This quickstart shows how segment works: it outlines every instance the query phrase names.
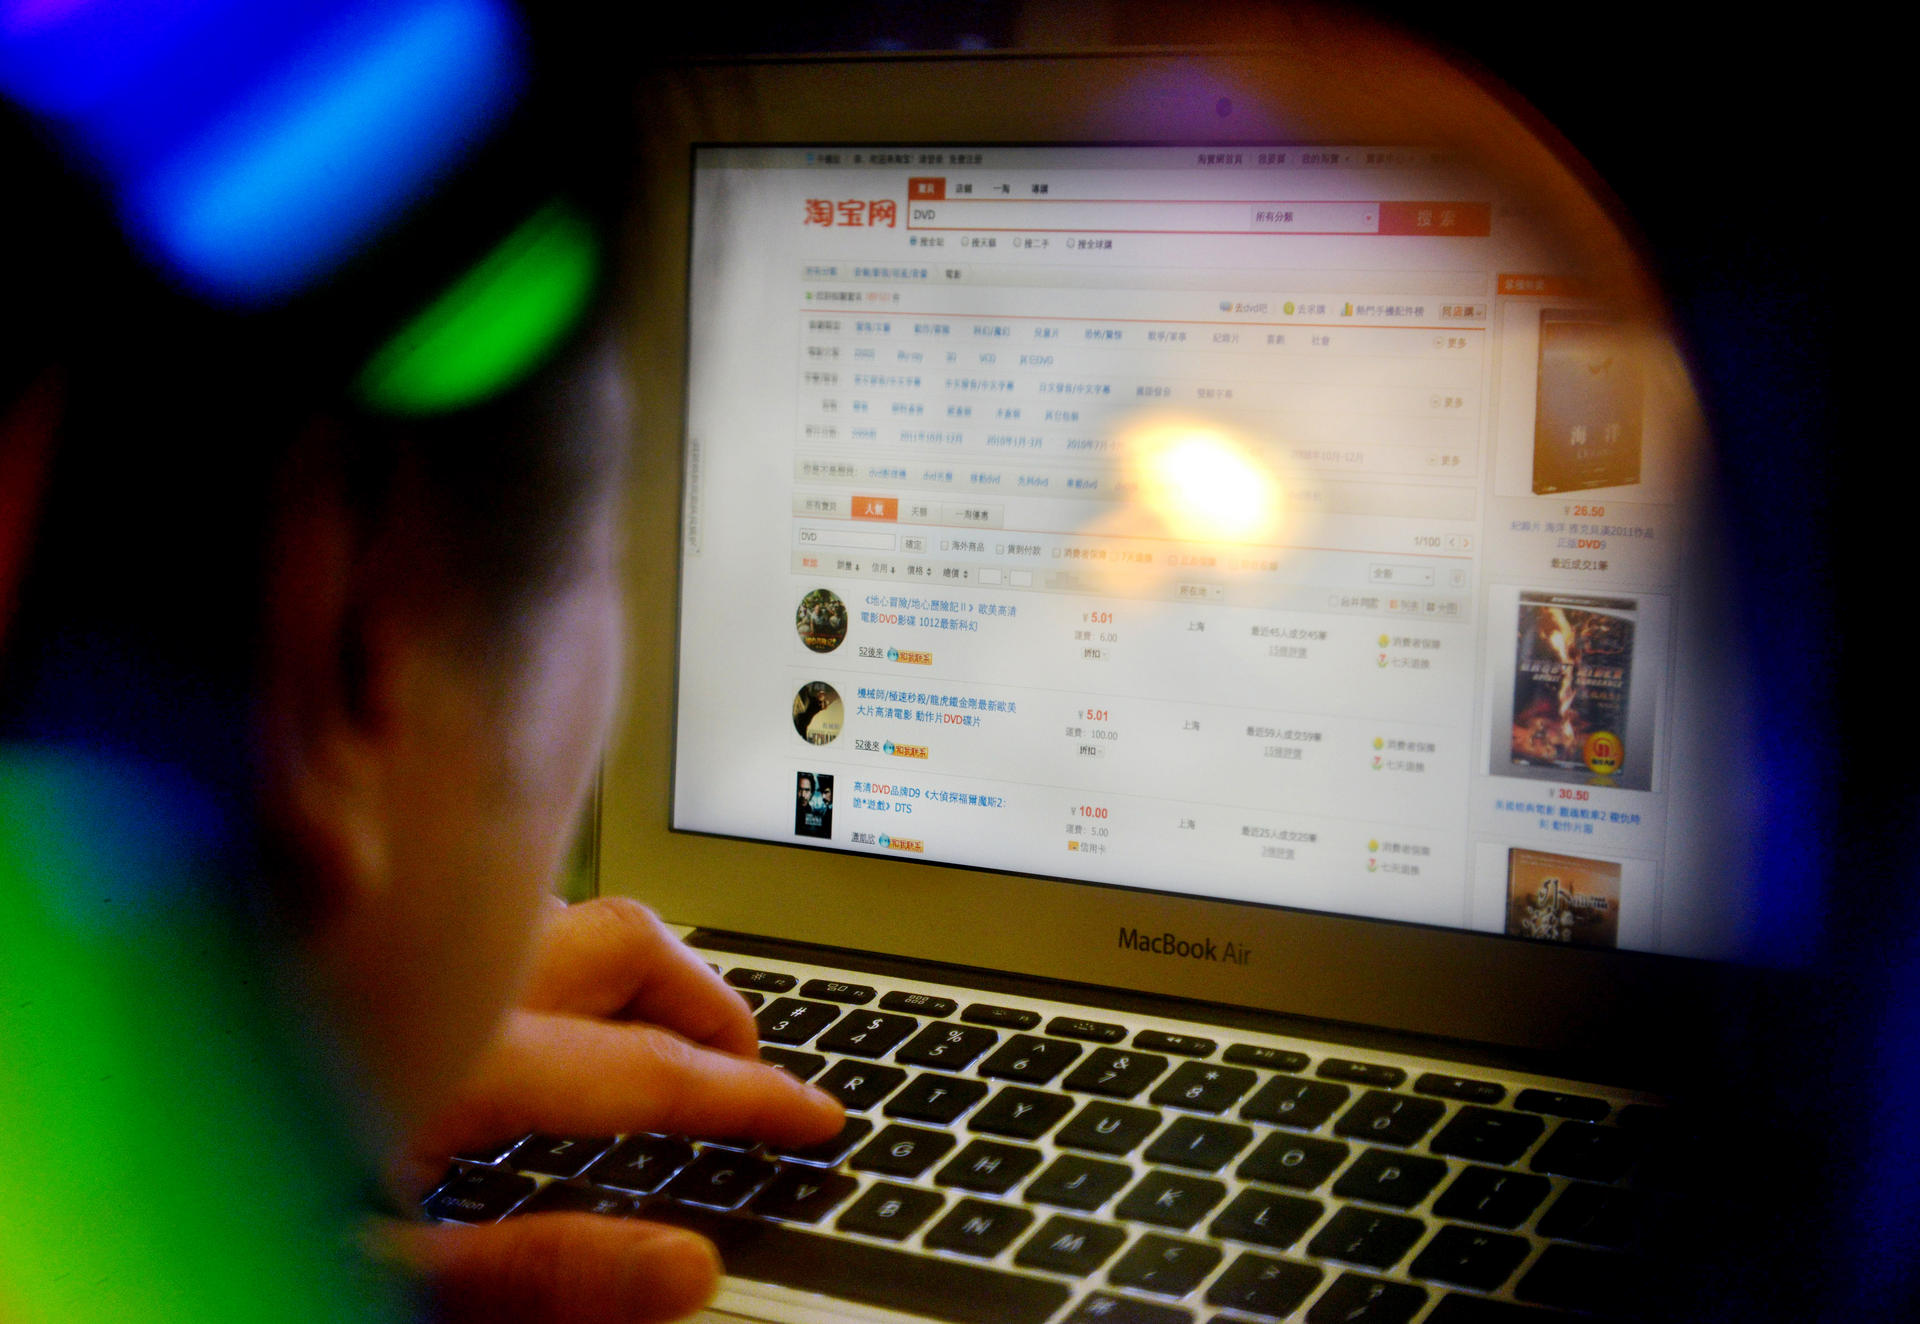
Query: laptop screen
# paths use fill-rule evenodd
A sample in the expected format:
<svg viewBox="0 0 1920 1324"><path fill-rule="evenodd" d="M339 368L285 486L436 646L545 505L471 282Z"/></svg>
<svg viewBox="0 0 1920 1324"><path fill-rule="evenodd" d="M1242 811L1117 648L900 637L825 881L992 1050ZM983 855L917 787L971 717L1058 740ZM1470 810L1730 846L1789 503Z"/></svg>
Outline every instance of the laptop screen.
<svg viewBox="0 0 1920 1324"><path fill-rule="evenodd" d="M755 841L1499 935L1521 942L1705 956L1726 936L1702 850L1740 740L1711 585L1700 581L1699 437L1687 382L1665 342L1642 329L1511 194L1442 150L1388 145L906 145L828 143L697 148L693 162L672 827ZM1137 930L1140 951L1183 938Z"/></svg>

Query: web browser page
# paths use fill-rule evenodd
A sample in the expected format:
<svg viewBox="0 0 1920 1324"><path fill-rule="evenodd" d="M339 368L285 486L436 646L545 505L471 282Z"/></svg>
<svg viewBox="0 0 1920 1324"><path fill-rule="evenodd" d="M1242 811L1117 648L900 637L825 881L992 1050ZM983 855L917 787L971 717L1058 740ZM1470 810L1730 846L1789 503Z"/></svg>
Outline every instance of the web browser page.
<svg viewBox="0 0 1920 1324"><path fill-rule="evenodd" d="M695 173L674 827L686 830L1501 933L1523 940L1658 950L1686 947L1668 841L1683 831L1670 777L1680 576L1686 547L1690 459L1668 423L1675 387L1498 193L1429 151L1394 148L834 148L703 149Z"/></svg>

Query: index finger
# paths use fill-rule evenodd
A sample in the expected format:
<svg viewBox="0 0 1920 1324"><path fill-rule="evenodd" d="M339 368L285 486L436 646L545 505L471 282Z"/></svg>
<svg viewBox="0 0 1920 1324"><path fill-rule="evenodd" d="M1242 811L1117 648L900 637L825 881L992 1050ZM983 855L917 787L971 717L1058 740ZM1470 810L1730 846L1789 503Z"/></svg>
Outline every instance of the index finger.
<svg viewBox="0 0 1920 1324"><path fill-rule="evenodd" d="M529 1010L649 1022L668 1028L697 1043L742 1057L757 1055L758 1033L744 1000L650 909L626 897L604 897L570 906L552 916L538 947L522 1003Z"/></svg>
<svg viewBox="0 0 1920 1324"><path fill-rule="evenodd" d="M773 1065L713 1051L655 1027L521 1011L510 1016L496 1042L456 1091L455 1101L419 1145L423 1152L445 1154L479 1143L534 1131L581 1135L610 1135L636 1132L750 1136L776 1143L808 1143L831 1135L845 1120L839 1101Z"/></svg>

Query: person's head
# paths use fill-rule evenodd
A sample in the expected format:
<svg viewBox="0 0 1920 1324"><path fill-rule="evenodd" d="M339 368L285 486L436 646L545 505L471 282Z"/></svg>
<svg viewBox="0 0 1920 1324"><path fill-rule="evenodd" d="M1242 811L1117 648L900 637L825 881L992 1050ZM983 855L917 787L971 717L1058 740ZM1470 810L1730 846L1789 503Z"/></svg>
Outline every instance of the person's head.
<svg viewBox="0 0 1920 1324"><path fill-rule="evenodd" d="M800 774L798 778L798 789L797 798L803 802L811 800L814 786L813 779L808 774Z"/></svg>
<svg viewBox="0 0 1920 1324"><path fill-rule="evenodd" d="M381 1130L414 1120L489 1035L526 959L538 907L563 859L616 691L620 636L615 507L625 434L615 356L602 346L582 349L493 403L428 421L384 421L262 386L184 355L113 353L48 374L62 396L23 580L0 660L0 738L87 750L161 769L210 793L236 820L236 906L251 912L337 1040Z"/></svg>

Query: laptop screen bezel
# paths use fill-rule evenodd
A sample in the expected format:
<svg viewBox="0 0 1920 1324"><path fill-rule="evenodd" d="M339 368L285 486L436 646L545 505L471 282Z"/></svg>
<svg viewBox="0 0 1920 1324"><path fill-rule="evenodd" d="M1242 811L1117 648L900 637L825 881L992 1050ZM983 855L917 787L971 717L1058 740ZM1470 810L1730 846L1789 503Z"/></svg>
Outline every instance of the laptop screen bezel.
<svg viewBox="0 0 1920 1324"><path fill-rule="evenodd" d="M1673 1009L1697 1006L1714 972L1700 960L1557 948L1476 933L748 841L672 830L669 823L675 687L680 543L685 407L686 292L690 166L696 144L1263 142L1431 142L1484 154L1529 183L1529 201L1562 228L1592 268L1622 274L1614 299L1655 309L1631 246L1593 183L1552 135L1437 57L1371 37L1328 31L1323 42L1285 50L779 59L685 63L638 80L638 202L629 242L636 326L632 379L637 454L629 482L627 701L601 781L596 817L598 890L641 898L677 924L912 959L1502 1047L1560 1072L1621 1080L1643 1076L1656 1033L1678 1029ZM1253 954L1246 966L1153 957L1116 942L1120 930L1199 937L1230 934ZM1155 90L1153 102L1113 108L1116 84Z"/></svg>

